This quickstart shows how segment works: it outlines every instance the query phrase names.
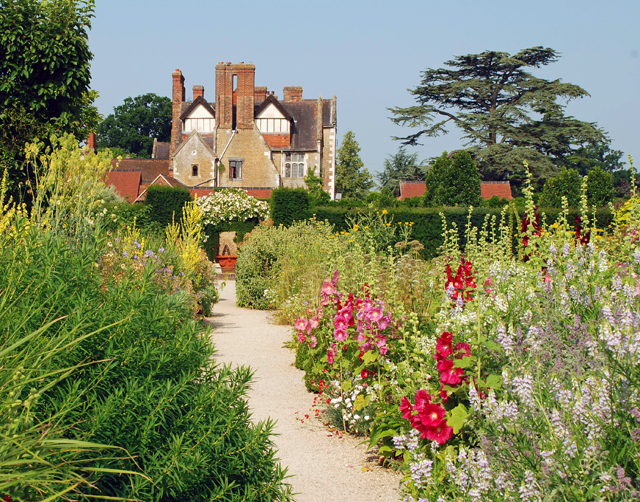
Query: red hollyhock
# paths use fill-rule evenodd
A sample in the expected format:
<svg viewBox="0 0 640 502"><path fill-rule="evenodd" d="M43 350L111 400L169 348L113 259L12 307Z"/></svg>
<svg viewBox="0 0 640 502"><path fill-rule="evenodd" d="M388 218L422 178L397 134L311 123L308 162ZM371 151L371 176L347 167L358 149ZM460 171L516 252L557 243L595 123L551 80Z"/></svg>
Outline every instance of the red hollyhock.
<svg viewBox="0 0 640 502"><path fill-rule="evenodd" d="M460 343L456 344L454 354L455 352L455 357L456 359L460 359L463 357L470 357L471 355L470 348L469 344L460 342L462 343Z"/></svg>
<svg viewBox="0 0 640 502"><path fill-rule="evenodd" d="M453 435L453 428L447 425L446 419L439 424L431 428L426 429L421 436L422 437L436 442L441 445L450 439Z"/></svg>
<svg viewBox="0 0 640 502"><path fill-rule="evenodd" d="M431 397L426 390L421 389L416 392L416 397L415 402L416 400L415 409L416 411L421 412L425 409L425 406L429 405L431 401Z"/></svg>
<svg viewBox="0 0 640 502"><path fill-rule="evenodd" d="M406 397L402 397L401 403L399 407L399 410L402 414L403 418L408 419L412 418L411 417L411 413L413 409L413 407Z"/></svg>
<svg viewBox="0 0 640 502"><path fill-rule="evenodd" d="M446 413L445 409L441 406L437 404L427 404L421 412L411 418L413 427L421 431L421 427L414 425L414 418L416 423L421 424L422 427L429 428L439 425L445 417Z"/></svg>
<svg viewBox="0 0 640 502"><path fill-rule="evenodd" d="M454 363L451 359L446 359L438 362L437 368L440 373L440 382L444 385L454 386L459 385L462 381L462 376L465 371L461 368L454 368Z"/></svg>

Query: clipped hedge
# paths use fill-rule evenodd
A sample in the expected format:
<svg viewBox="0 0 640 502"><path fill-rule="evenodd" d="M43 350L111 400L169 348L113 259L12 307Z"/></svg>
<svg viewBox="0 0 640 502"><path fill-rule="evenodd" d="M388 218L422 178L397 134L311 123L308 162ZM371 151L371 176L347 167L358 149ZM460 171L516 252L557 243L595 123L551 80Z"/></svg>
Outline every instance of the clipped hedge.
<svg viewBox="0 0 640 502"><path fill-rule="evenodd" d="M255 228L259 223L259 219L255 218L242 222L237 221L233 222L223 222L217 225L207 225L204 230L206 237L204 248L210 260L214 261L219 247L220 233L223 232L236 231L235 243L240 243L244 240L244 236Z"/></svg>
<svg viewBox="0 0 640 502"><path fill-rule="evenodd" d="M302 188L293 189L289 188L278 188L273 190L270 201L270 216L275 225L280 225L289 226L295 221L303 220L309 218L311 214L309 192Z"/></svg>
<svg viewBox="0 0 640 502"><path fill-rule="evenodd" d="M150 220L156 222L163 227L167 226L175 219L176 222L180 220L182 216L182 209L185 203L192 200L189 190L185 187L180 186L172 187L152 185L147 188L145 204L150 207L149 214Z"/></svg>
<svg viewBox="0 0 640 502"><path fill-rule="evenodd" d="M435 257L438 253L438 248L444 243L441 213L445 215L449 229L454 222L459 230L460 242L464 246L464 233L468 219L468 209L463 207L455 208L421 208L400 207L387 209L388 213L392 216L395 222L414 222L410 238L417 240L423 245L422 255L425 259ZM348 210L332 207L318 207L313 210L316 218L321 221L326 221L332 225L336 231L348 230L349 226L348 220L357 216L363 210ZM486 215L495 215L499 224L502 209L482 207L474 209L471 220L472 225L480 229L484 223ZM612 223L612 215L607 208L596 211L597 228L606 228ZM545 213L547 223L555 223L562 209L551 208L549 209L540 209L540 213ZM522 211L510 209L513 215L510 220L514 232L522 215ZM569 210L569 223L573 225L574 217L579 215L579 210Z"/></svg>

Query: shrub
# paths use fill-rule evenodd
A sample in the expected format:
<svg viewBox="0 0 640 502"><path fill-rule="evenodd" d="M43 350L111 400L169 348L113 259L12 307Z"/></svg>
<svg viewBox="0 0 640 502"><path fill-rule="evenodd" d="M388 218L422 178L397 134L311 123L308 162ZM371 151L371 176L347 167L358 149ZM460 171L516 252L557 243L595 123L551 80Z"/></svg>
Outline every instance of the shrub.
<svg viewBox="0 0 640 502"><path fill-rule="evenodd" d="M550 208L562 208L562 197L566 197L570 208L575 208L579 207L580 201L582 181L578 172L573 169L564 169L557 177L551 178L546 181L539 201L541 207Z"/></svg>
<svg viewBox="0 0 640 502"><path fill-rule="evenodd" d="M425 178L426 188L424 198L426 206L479 206L481 201L480 176L476 165L468 151L457 151L451 158L446 151L436 160L427 173Z"/></svg>
<svg viewBox="0 0 640 502"><path fill-rule="evenodd" d="M271 206L270 215L275 225L280 225L289 226L295 221L304 220L310 217L310 201L309 192L304 189L278 188L272 191L271 200Z"/></svg>
<svg viewBox="0 0 640 502"><path fill-rule="evenodd" d="M597 207L602 207L612 200L615 194L614 182L612 173L604 171L601 167L597 166L588 172L587 187L587 195L589 205L594 205Z"/></svg>
<svg viewBox="0 0 640 502"><path fill-rule="evenodd" d="M180 186L172 187L152 185L147 188L145 204L149 206L149 217L150 221L157 222L163 229L174 221L178 222L181 218L183 205L192 200L188 188Z"/></svg>

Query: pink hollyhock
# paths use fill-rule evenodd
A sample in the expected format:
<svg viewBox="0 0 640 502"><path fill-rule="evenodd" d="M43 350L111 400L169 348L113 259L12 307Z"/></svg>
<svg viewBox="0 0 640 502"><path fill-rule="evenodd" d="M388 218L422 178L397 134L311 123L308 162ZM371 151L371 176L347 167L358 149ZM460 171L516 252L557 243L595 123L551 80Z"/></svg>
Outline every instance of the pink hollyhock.
<svg viewBox="0 0 640 502"><path fill-rule="evenodd" d="M328 296L336 293L336 291L333 285L327 280L323 281L323 285L321 290L322 294L323 294Z"/></svg>
<svg viewBox="0 0 640 502"><path fill-rule="evenodd" d="M422 437L436 442L441 445L447 442L453 435L453 428L447 425L446 420L444 420L439 424L431 428L426 429L421 436Z"/></svg>
<svg viewBox="0 0 640 502"><path fill-rule="evenodd" d="M385 316L381 317L378 321L378 326L380 330L385 330L389 325L391 321L391 318L389 314Z"/></svg>
<svg viewBox="0 0 640 502"><path fill-rule="evenodd" d="M455 347L455 357L456 359L460 359L464 357L470 357L471 355L470 348L469 344L465 343L458 343Z"/></svg>
<svg viewBox="0 0 640 502"><path fill-rule="evenodd" d="M382 356L386 355L388 351L388 347L386 346L381 346L383 347L379 347L379 351Z"/></svg>
<svg viewBox="0 0 640 502"><path fill-rule="evenodd" d="M348 324L347 320L344 316L337 314L339 315L334 316L334 321L333 323L335 328L341 330L346 330L348 326Z"/></svg>
<svg viewBox="0 0 640 502"><path fill-rule="evenodd" d="M327 356L328 364L332 365L334 362L334 358L337 353L336 347L336 343L332 344L330 348L327 349Z"/></svg>
<svg viewBox="0 0 640 502"><path fill-rule="evenodd" d="M316 311L318 319L322 319L324 316L324 308L323 310L322 306L319 306Z"/></svg>
<svg viewBox="0 0 640 502"><path fill-rule="evenodd" d="M303 343L306 339L306 337L303 332L298 332L297 336L299 343Z"/></svg>
<svg viewBox="0 0 640 502"><path fill-rule="evenodd" d="M294 327L299 331L305 331L309 322L305 319L303 318L299 318L294 322Z"/></svg>
<svg viewBox="0 0 640 502"><path fill-rule="evenodd" d="M374 322L378 322L383 316L383 313L381 308L373 308L369 310L368 315L369 319Z"/></svg>
<svg viewBox="0 0 640 502"><path fill-rule="evenodd" d="M318 328L320 323L318 318L314 316L309 321L309 327L313 330L317 329Z"/></svg>
<svg viewBox="0 0 640 502"><path fill-rule="evenodd" d="M339 274L337 270L335 270L332 276L331 280L331 284L335 287L337 287L339 278Z"/></svg>
<svg viewBox="0 0 640 502"><path fill-rule="evenodd" d="M317 345L317 338L314 336L310 336L309 339L308 344L310 348L315 348Z"/></svg>
<svg viewBox="0 0 640 502"><path fill-rule="evenodd" d="M334 337L336 341L338 341L342 342L346 340L347 336L346 328L336 328L334 331Z"/></svg>
<svg viewBox="0 0 640 502"><path fill-rule="evenodd" d="M376 340L376 345L380 348L386 345L387 341L386 337L382 335L377 335L375 336Z"/></svg>

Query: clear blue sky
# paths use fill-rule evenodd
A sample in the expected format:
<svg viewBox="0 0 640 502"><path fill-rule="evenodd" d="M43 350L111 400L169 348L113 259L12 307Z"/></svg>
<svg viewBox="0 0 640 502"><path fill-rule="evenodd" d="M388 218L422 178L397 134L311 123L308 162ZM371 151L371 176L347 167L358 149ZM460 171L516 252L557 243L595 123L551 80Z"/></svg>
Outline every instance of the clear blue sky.
<svg viewBox="0 0 640 502"><path fill-rule="evenodd" d="M205 86L205 97L213 97L215 86L215 66L219 61L252 62L256 65L256 85L264 85L281 97L283 86L303 86L304 98L338 97L338 137L353 129L366 167L373 173L380 171L385 157L396 152L399 144L390 138L411 132L391 123L387 108L414 104L406 89L418 86L422 69L439 68L454 56L491 50L513 53L532 46L550 47L562 53L559 61L534 72L544 78L561 80L582 86L592 96L570 103L567 113L579 119L597 123L613 138L613 147L636 156L636 165L640 165L640 0L499 1L493 0L404 1L352 0L315 2L275 0L269 2L196 0L98 0L89 45L94 54L91 86L101 94L97 103L101 113L106 116L127 97L151 92L171 96L171 73L178 67L184 74L189 98L193 84ZM445 136L425 139L424 146L411 149L425 159L462 146L456 129Z"/></svg>

